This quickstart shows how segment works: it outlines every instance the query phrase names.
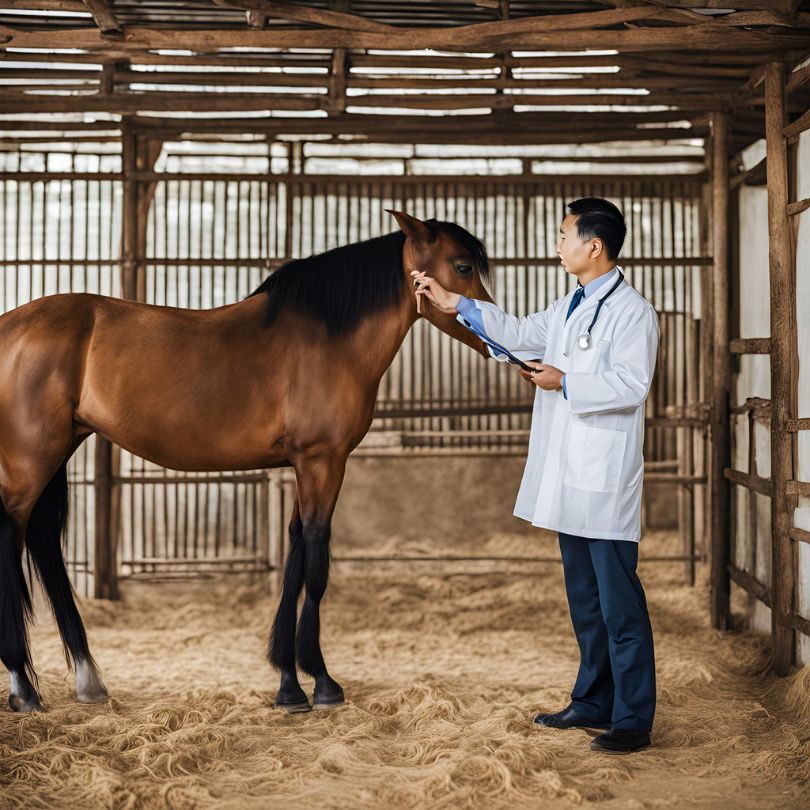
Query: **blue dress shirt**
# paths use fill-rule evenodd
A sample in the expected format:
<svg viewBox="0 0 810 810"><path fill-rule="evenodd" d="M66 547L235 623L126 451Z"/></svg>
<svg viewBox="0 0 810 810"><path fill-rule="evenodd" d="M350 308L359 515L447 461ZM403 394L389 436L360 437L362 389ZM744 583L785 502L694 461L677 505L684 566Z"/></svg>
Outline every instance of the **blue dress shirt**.
<svg viewBox="0 0 810 810"><path fill-rule="evenodd" d="M482 316L474 301L462 295L456 307L457 312L467 321L472 330L486 337ZM613 270L587 283L584 287L577 281L577 287L584 290L584 299L592 296L605 284ZM567 400L567 392L564 374L561 381L564 396ZM502 353L493 348L493 352L499 357Z"/></svg>

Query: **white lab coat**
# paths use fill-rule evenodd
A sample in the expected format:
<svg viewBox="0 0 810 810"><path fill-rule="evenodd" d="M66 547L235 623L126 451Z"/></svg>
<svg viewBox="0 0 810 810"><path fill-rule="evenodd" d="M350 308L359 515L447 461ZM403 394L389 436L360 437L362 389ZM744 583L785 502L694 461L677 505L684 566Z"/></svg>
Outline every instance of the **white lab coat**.
<svg viewBox="0 0 810 810"><path fill-rule="evenodd" d="M599 301L618 279L618 267L594 294L583 299L566 324L565 319L573 293L553 303L544 311L521 318L509 315L493 304L476 300L487 336L521 359L540 359L564 372L568 399L559 391L536 389L527 461L513 514L539 527L582 537L639 542L640 536L640 514L643 468L644 403L649 392L655 366L659 335L658 318L651 304L625 281L607 299L592 330L590 349L579 349L577 337L586 332Z"/></svg>

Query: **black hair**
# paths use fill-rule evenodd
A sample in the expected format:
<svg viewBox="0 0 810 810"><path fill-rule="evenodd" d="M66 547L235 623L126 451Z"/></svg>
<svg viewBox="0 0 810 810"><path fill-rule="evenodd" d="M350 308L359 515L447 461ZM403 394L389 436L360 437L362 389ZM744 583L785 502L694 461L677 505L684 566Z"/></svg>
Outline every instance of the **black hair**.
<svg viewBox="0 0 810 810"><path fill-rule="evenodd" d="M567 204L567 214L577 215L577 231L580 238L584 240L599 238L604 242L607 254L609 259L615 260L618 256L625 240L627 229L623 215L617 206L605 199L590 197L586 197Z"/></svg>
<svg viewBox="0 0 810 810"><path fill-rule="evenodd" d="M321 254L289 261L272 273L250 296L267 293L264 317L264 325L272 324L283 308L290 308L324 323L330 335L335 336L350 332L367 316L400 302L407 288L404 277L403 248L406 236L399 230L389 234L332 249ZM488 262L484 244L458 224L430 219L424 222L434 237L443 230L471 254L475 268L485 280L488 276Z"/></svg>

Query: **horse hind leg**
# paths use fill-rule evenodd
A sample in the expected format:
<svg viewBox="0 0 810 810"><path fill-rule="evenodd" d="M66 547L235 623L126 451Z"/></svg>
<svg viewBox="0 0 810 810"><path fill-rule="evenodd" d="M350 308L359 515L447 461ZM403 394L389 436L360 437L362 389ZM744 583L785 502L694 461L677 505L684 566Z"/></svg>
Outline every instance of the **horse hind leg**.
<svg viewBox="0 0 810 810"><path fill-rule="evenodd" d="M72 588L65 567L61 544L61 539L67 519L68 507L67 462L64 462L42 492L33 509L27 526L26 541L28 550L42 585L49 598L62 639L68 664L73 663L78 701L85 703L103 702L109 697L90 651L84 626L76 605Z"/></svg>
<svg viewBox="0 0 810 810"><path fill-rule="evenodd" d="M9 671L10 683L8 702L12 710L23 713L43 709L35 684L36 679L31 660L27 627L32 615L32 605L22 566L22 550L27 514L19 511L8 513L0 500L0 659Z"/></svg>

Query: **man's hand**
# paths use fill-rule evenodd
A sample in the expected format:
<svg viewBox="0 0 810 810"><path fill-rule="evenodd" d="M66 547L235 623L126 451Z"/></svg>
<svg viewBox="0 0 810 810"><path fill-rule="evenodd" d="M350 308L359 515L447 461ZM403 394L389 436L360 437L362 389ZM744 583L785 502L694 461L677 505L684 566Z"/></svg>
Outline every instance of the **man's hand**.
<svg viewBox="0 0 810 810"><path fill-rule="evenodd" d="M412 271L411 275L414 281L415 292L417 297L426 297L440 312L451 314L456 312L456 307L461 297L458 293L453 293L445 289L439 282L432 278L426 276L424 272Z"/></svg>
<svg viewBox="0 0 810 810"><path fill-rule="evenodd" d="M532 361L523 361L535 370L530 373L520 369L521 376L544 390L553 391L558 391L562 390L562 378L565 373L553 366Z"/></svg>

